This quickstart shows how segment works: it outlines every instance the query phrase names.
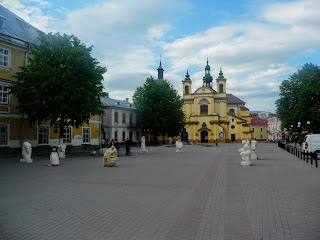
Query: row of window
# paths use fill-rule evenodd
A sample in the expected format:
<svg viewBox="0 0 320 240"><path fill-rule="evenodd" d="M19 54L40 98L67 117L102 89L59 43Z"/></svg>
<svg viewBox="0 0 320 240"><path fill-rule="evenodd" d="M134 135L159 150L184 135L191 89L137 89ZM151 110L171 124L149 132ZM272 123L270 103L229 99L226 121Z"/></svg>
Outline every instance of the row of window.
<svg viewBox="0 0 320 240"><path fill-rule="evenodd" d="M49 144L50 136L50 126L40 126L42 125L38 126L38 144ZM0 124L0 145L8 145L9 135L9 124ZM85 143L90 143L91 139L91 128L89 127L83 127L82 130L82 143L87 144ZM66 143L71 143L72 139L72 128L70 127L65 127L63 133L63 142Z"/></svg>
<svg viewBox="0 0 320 240"><path fill-rule="evenodd" d="M255 132L255 128L253 126L252 131ZM263 132L263 128L260 128L260 131Z"/></svg>
<svg viewBox="0 0 320 240"><path fill-rule="evenodd" d="M114 122L117 123L119 122L119 118L118 114L119 116L118 112L115 112L115 115ZM122 123L126 123L126 113L122 113ZM129 124L132 124L133 122L133 114L129 114Z"/></svg>
<svg viewBox="0 0 320 240"><path fill-rule="evenodd" d="M219 85L219 93L223 93L224 91L223 87L224 89L224 87L222 83L220 84ZM185 87L185 94L189 94L189 87L187 84Z"/></svg>
<svg viewBox="0 0 320 240"><path fill-rule="evenodd" d="M116 141L120 140L118 138L118 131L115 131L114 134L114 140ZM122 133L122 141L125 141L126 139L126 133L124 130ZM134 133L130 132L129 133L129 137L128 137L132 142L132 134ZM139 139L139 133L137 130L136 135L137 133L137 139Z"/></svg>
<svg viewBox="0 0 320 240"><path fill-rule="evenodd" d="M208 114L208 101L204 99L203 98L200 102L200 114ZM229 110L229 113L233 115L235 115L235 111L233 108Z"/></svg>

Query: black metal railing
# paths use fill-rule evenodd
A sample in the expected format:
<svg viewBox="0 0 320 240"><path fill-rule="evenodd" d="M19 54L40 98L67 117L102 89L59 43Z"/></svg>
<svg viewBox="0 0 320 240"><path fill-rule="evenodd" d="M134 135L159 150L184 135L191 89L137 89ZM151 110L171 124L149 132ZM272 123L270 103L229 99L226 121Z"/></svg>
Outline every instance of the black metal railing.
<svg viewBox="0 0 320 240"><path fill-rule="evenodd" d="M316 152L312 152L304 151L302 149L295 146L290 145L283 142L278 142L278 147L282 148L283 149L297 157L307 162L310 160L311 165L315 164L315 167L318 167L318 161L317 154Z"/></svg>

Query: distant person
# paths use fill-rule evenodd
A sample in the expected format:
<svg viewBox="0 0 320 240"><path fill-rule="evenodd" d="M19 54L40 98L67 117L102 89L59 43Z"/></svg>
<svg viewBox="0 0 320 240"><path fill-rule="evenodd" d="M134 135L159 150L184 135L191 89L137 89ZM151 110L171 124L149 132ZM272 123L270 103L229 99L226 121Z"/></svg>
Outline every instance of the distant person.
<svg viewBox="0 0 320 240"><path fill-rule="evenodd" d="M216 138L215 142L217 148L218 146L218 140Z"/></svg>
<svg viewBox="0 0 320 240"><path fill-rule="evenodd" d="M136 142L136 146L139 147L139 140L137 138Z"/></svg>
<svg viewBox="0 0 320 240"><path fill-rule="evenodd" d="M116 142L115 140L114 145L117 150L118 156L119 156L120 145L119 144L117 140Z"/></svg>
<svg viewBox="0 0 320 240"><path fill-rule="evenodd" d="M108 138L106 141L106 147L109 148L110 148L110 143Z"/></svg>
<svg viewBox="0 0 320 240"><path fill-rule="evenodd" d="M106 140L103 138L101 141L101 146L102 148L106 148Z"/></svg>
<svg viewBox="0 0 320 240"><path fill-rule="evenodd" d="M114 145L115 142L113 138L111 141L111 144L109 145L114 146Z"/></svg>
<svg viewBox="0 0 320 240"><path fill-rule="evenodd" d="M131 142L128 137L126 141L125 140L126 154L124 155L128 156L126 155L130 155L130 148Z"/></svg>

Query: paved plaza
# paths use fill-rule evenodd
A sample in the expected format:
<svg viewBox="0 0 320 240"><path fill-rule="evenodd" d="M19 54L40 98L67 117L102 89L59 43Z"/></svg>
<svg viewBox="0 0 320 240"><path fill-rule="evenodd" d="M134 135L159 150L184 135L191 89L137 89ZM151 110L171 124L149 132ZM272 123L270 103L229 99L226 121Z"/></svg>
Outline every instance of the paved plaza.
<svg viewBox="0 0 320 240"><path fill-rule="evenodd" d="M179 239L183 240L194 239L229 239L240 240L255 239L259 240L274 239L290 239L313 240L320 239L320 170L270 143L260 143L257 152L261 160L253 161L253 166L248 167L240 165L241 160L238 151L242 144L221 144L217 147L204 147L200 145L185 146L183 153L176 153L173 146L147 147L149 154L137 154L138 148L132 148L133 156L124 156L124 148L121 149L117 168L103 168L102 157L85 154L75 154L63 160L61 167L48 167L49 156L33 156L34 164L19 163L16 157L1 158L0 163L0 239L20 240L49 239L55 240L72 239L137 239L146 240Z"/></svg>

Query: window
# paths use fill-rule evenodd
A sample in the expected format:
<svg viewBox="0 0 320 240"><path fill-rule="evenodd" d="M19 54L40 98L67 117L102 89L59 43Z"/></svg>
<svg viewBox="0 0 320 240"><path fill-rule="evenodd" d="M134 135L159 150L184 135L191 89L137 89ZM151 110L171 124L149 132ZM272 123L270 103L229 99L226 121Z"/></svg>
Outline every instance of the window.
<svg viewBox="0 0 320 240"><path fill-rule="evenodd" d="M261 128L261 133L263 130L263 128Z"/></svg>
<svg viewBox="0 0 320 240"><path fill-rule="evenodd" d="M64 128L63 137L63 143L71 143L72 135L71 127L66 127Z"/></svg>
<svg viewBox="0 0 320 240"><path fill-rule="evenodd" d="M263 139L263 135L261 133L261 139Z"/></svg>
<svg viewBox="0 0 320 240"><path fill-rule="evenodd" d="M132 124L133 124L133 114L130 114L129 117L129 123Z"/></svg>
<svg viewBox="0 0 320 240"><path fill-rule="evenodd" d="M9 125L7 124L0 124L0 145L8 145L9 131Z"/></svg>
<svg viewBox="0 0 320 240"><path fill-rule="evenodd" d="M253 127L252 129L253 133L255 130Z"/></svg>
<svg viewBox="0 0 320 240"><path fill-rule="evenodd" d="M118 133L119 132L115 131L115 136L114 134L115 138L114 136L116 142L117 140L118 142Z"/></svg>
<svg viewBox="0 0 320 240"><path fill-rule="evenodd" d="M118 112L115 112L115 123L118 123Z"/></svg>
<svg viewBox="0 0 320 240"><path fill-rule="evenodd" d="M125 141L125 131L123 131L122 136L122 141Z"/></svg>
<svg viewBox="0 0 320 240"><path fill-rule="evenodd" d="M0 67L7 68L11 67L10 66L10 50L2 47L0 47Z"/></svg>
<svg viewBox="0 0 320 240"><path fill-rule="evenodd" d="M230 109L229 113L233 115L235 115L235 113L234 109Z"/></svg>
<svg viewBox="0 0 320 240"><path fill-rule="evenodd" d="M185 94L189 94L189 86L187 84L185 87Z"/></svg>
<svg viewBox="0 0 320 240"><path fill-rule="evenodd" d="M200 114L208 114L208 101L204 99L203 98L200 102Z"/></svg>
<svg viewBox="0 0 320 240"><path fill-rule="evenodd" d="M126 123L126 114L124 112L122 115L122 123Z"/></svg>
<svg viewBox="0 0 320 240"><path fill-rule="evenodd" d="M82 135L83 143L90 143L91 139L91 128L89 127L83 127L82 130Z"/></svg>
<svg viewBox="0 0 320 240"><path fill-rule="evenodd" d="M50 127L48 126L38 126L38 144L49 144L50 134L49 136L50 132Z"/></svg>
<svg viewBox="0 0 320 240"><path fill-rule="evenodd" d="M0 104L9 104L9 89L7 85L0 85Z"/></svg>
<svg viewBox="0 0 320 240"><path fill-rule="evenodd" d="M224 87L222 83L220 83L219 86L219 93L223 93L224 92L223 89Z"/></svg>

